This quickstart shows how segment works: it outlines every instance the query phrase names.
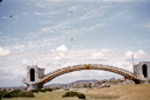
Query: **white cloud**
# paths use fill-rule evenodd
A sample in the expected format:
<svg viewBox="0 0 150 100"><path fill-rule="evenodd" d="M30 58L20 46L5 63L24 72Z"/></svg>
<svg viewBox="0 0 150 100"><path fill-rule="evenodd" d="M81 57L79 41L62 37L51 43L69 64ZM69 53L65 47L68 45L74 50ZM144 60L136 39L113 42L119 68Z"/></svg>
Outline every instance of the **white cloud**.
<svg viewBox="0 0 150 100"><path fill-rule="evenodd" d="M48 6L54 4L52 3L56 3L69 2L122 2L135 1L141 1L139 0L112 0L114 1L110 0L72 0L74 1L66 0L46 0L46 2L39 2L38 1L37 6L42 7Z"/></svg>
<svg viewBox="0 0 150 100"><path fill-rule="evenodd" d="M137 16L133 15L130 11L127 10L127 11L122 10L124 11L117 12L112 15L109 21L111 22L112 21L117 20L128 21L133 19Z"/></svg>
<svg viewBox="0 0 150 100"><path fill-rule="evenodd" d="M65 54L61 52L53 59L58 60L59 60L65 57Z"/></svg>
<svg viewBox="0 0 150 100"><path fill-rule="evenodd" d="M84 27L77 29L69 29L65 31L64 32L64 33L71 34L81 34L85 33L94 32L96 29L101 28L105 25L102 23L96 23L98 24L88 27Z"/></svg>
<svg viewBox="0 0 150 100"><path fill-rule="evenodd" d="M42 16L43 14L44 13L34 12L35 15Z"/></svg>
<svg viewBox="0 0 150 100"><path fill-rule="evenodd" d="M129 50L129 51L126 52L125 57L130 58L131 58L131 57L133 54L133 52Z"/></svg>
<svg viewBox="0 0 150 100"><path fill-rule="evenodd" d="M142 57L146 56L146 54L142 49L136 52L135 53L135 57L139 58Z"/></svg>
<svg viewBox="0 0 150 100"><path fill-rule="evenodd" d="M24 15L28 15L30 13L25 12L21 13Z"/></svg>
<svg viewBox="0 0 150 100"><path fill-rule="evenodd" d="M20 62L24 65L25 64L28 64L28 61L25 59L24 59Z"/></svg>
<svg viewBox="0 0 150 100"><path fill-rule="evenodd" d="M56 51L67 51L68 49L63 43L62 45L56 48Z"/></svg>
<svg viewBox="0 0 150 100"><path fill-rule="evenodd" d="M32 32L33 35L34 33L36 37L37 37L42 34L45 33L43 34L52 33L56 33L56 34L58 33L71 34L75 33L76 34L78 33L79 34L87 32L92 32L99 28L101 28L105 26L105 24L103 23L97 23L94 25L87 27L74 28L70 27L73 25L71 24L76 24L80 22L81 24L81 22L91 18L99 17L99 16L103 15L103 14L108 7L109 6L103 6L96 8L92 7L88 8L81 8L82 11L79 12L81 12L84 11L83 15L80 17L75 18L71 19L68 19L64 21L57 23L52 26L45 27L40 30L37 32ZM62 12L60 11L54 11L45 13L41 12L34 12L35 15L44 16L50 14L54 14ZM40 21L39 23L46 24L53 23L48 21L46 22L44 22ZM73 10L77 9L76 6L72 8L67 8L70 9L75 9ZM82 9L85 9L85 11L83 10ZM99 13L100 12L102 13Z"/></svg>
<svg viewBox="0 0 150 100"><path fill-rule="evenodd" d="M4 16L3 19L8 19L8 17L6 16Z"/></svg>
<svg viewBox="0 0 150 100"><path fill-rule="evenodd" d="M0 47L0 56L8 56L11 52L12 51L6 50Z"/></svg>
<svg viewBox="0 0 150 100"><path fill-rule="evenodd" d="M21 49L25 48L25 45L15 45L14 48L17 49Z"/></svg>
<svg viewBox="0 0 150 100"><path fill-rule="evenodd" d="M72 12L79 10L81 10L81 6L79 5L75 5L68 8L69 11L74 11Z"/></svg>
<svg viewBox="0 0 150 100"><path fill-rule="evenodd" d="M41 29L38 33L39 34L41 34L46 33L44 34L49 33L56 33L60 32L63 33L65 29L68 29L70 24L72 23L72 20L68 20L64 21L56 25L52 26L45 27ZM36 32L35 34L37 34Z"/></svg>
<svg viewBox="0 0 150 100"><path fill-rule="evenodd" d="M150 27L150 23L139 23L141 24L137 24L134 26L142 28L140 27L144 28L142 27L147 28L149 29Z"/></svg>
<svg viewBox="0 0 150 100"><path fill-rule="evenodd" d="M114 1L110 0L101 0L99 1L108 2L127 2L132 1L130 2L135 1L141 1L139 0L112 0Z"/></svg>
<svg viewBox="0 0 150 100"><path fill-rule="evenodd" d="M62 59L61 58L57 56L53 59L58 60Z"/></svg>
<svg viewBox="0 0 150 100"><path fill-rule="evenodd" d="M14 21L13 20L12 24L16 24L18 22Z"/></svg>
<svg viewBox="0 0 150 100"><path fill-rule="evenodd" d="M112 52L112 50L105 48L101 49L102 52L107 52L105 53Z"/></svg>
<svg viewBox="0 0 150 100"><path fill-rule="evenodd" d="M96 52L92 54L92 58L94 59L98 59L104 57L104 54L101 52Z"/></svg>
<svg viewBox="0 0 150 100"><path fill-rule="evenodd" d="M106 11L107 8L108 10L109 6L101 6L97 8L93 7L88 8L84 8L82 9L86 9L84 15L80 17L79 16L79 20L86 20L97 17L101 17ZM100 12L102 13L99 13Z"/></svg>
<svg viewBox="0 0 150 100"><path fill-rule="evenodd" d="M150 23L146 23L148 24L145 24L145 27L150 28Z"/></svg>
<svg viewBox="0 0 150 100"><path fill-rule="evenodd" d="M49 24L54 22L48 20L46 21L39 21L40 24Z"/></svg>
<svg viewBox="0 0 150 100"><path fill-rule="evenodd" d="M36 12L35 10L34 14L38 16L42 16L53 15L61 13L61 11L57 10L56 11L46 12Z"/></svg>
<svg viewBox="0 0 150 100"><path fill-rule="evenodd" d="M38 46L38 41L34 42L35 41L28 41L26 44L27 48L37 48L41 46L39 44ZM23 47L23 46L22 45L22 47Z"/></svg>
<svg viewBox="0 0 150 100"><path fill-rule="evenodd" d="M133 54L135 58L141 58L146 56L146 54L141 48L141 50L134 52L130 51L130 50L126 52L125 57L130 58L131 58L131 57Z"/></svg>

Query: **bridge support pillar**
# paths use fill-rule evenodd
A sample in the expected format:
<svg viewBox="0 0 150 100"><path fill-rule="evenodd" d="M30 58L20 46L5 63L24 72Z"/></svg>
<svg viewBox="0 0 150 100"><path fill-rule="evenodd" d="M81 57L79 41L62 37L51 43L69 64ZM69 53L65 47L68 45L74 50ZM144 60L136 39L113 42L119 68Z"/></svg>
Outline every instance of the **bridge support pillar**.
<svg viewBox="0 0 150 100"><path fill-rule="evenodd" d="M43 88L43 84L31 84L27 86L27 91L29 91L37 89Z"/></svg>
<svg viewBox="0 0 150 100"><path fill-rule="evenodd" d="M136 76L137 80L141 80L139 82L137 81L138 82L135 81L136 84L146 84L150 83L150 62L148 61L144 62L139 62L139 64L134 65L134 73Z"/></svg>
<svg viewBox="0 0 150 100"><path fill-rule="evenodd" d="M26 85L27 83L27 91L30 91L36 89L43 88L43 83L38 83L44 76L44 69L42 68L40 68L36 65L30 65L32 66L28 66L27 69L27 79L24 79L23 81Z"/></svg>

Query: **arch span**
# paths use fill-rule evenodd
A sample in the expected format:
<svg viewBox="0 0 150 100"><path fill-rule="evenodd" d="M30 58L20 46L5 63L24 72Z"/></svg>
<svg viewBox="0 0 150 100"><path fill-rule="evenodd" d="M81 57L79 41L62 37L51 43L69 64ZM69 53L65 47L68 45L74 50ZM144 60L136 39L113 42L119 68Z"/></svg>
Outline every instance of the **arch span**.
<svg viewBox="0 0 150 100"><path fill-rule="evenodd" d="M135 81L136 79L133 73L127 70L120 68L112 66L105 65L99 64L85 64L81 65L78 65L70 66L59 69L56 70L49 73L44 76L45 77L41 79L40 82L41 83L45 84L46 83L57 77L62 75L68 73L76 71L85 70L101 70L113 72L121 75L127 78Z"/></svg>
<svg viewBox="0 0 150 100"><path fill-rule="evenodd" d="M133 75L135 74L127 70L120 68L112 66L99 64L81 64L79 65L75 65L62 68L58 69L47 74L45 74L43 78L39 78L38 80L34 81L29 80L27 79L23 79L23 81L26 85L27 83L28 89L26 90L31 91L29 90L40 88L44 86L42 85L54 79L55 78L64 74L76 71L85 70L102 70L116 73L121 75L129 79L133 80L136 84L141 84L139 83L144 82L144 80L136 78L136 75Z"/></svg>

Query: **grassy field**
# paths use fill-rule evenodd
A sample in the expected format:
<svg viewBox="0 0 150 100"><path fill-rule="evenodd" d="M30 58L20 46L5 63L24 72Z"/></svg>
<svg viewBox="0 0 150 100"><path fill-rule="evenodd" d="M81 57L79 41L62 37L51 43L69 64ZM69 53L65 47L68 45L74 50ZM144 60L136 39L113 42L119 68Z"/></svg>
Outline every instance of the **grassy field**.
<svg viewBox="0 0 150 100"><path fill-rule="evenodd" d="M85 94L87 99L85 100L150 100L150 84L144 84L140 85L134 85L122 86L106 88L92 89L80 89L74 91L80 92ZM52 92L40 93L35 93L35 98L18 98L2 99L3 100L83 100L81 99L76 98L78 97L68 98L62 98L62 95L65 94L65 91L56 91Z"/></svg>

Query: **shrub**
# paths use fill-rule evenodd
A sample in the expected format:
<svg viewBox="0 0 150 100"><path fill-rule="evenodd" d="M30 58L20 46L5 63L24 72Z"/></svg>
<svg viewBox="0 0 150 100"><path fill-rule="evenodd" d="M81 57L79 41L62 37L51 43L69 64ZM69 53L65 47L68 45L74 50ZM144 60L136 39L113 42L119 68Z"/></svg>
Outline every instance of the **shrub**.
<svg viewBox="0 0 150 100"><path fill-rule="evenodd" d="M82 93L78 93L78 98L81 99L86 99L85 95Z"/></svg>
<svg viewBox="0 0 150 100"><path fill-rule="evenodd" d="M35 90L31 90L31 92L38 93L39 92L43 92L42 89L33 89Z"/></svg>
<svg viewBox="0 0 150 100"><path fill-rule="evenodd" d="M72 97L76 96L80 99L86 99L85 95L82 93L81 93L70 91L71 92L67 92L61 97L65 98L63 97Z"/></svg>
<svg viewBox="0 0 150 100"><path fill-rule="evenodd" d="M45 90L50 92L53 91L51 88L46 88Z"/></svg>
<svg viewBox="0 0 150 100"><path fill-rule="evenodd" d="M61 88L58 87L54 87L56 88L52 88L52 90L59 90Z"/></svg>
<svg viewBox="0 0 150 100"><path fill-rule="evenodd" d="M48 90L44 89L42 89L38 92L46 92Z"/></svg>
<svg viewBox="0 0 150 100"><path fill-rule="evenodd" d="M67 92L62 96L65 97L70 97L77 96L78 93L77 92L69 91L71 92Z"/></svg>
<svg viewBox="0 0 150 100"><path fill-rule="evenodd" d="M103 79L102 83L106 83L105 79L104 81Z"/></svg>
<svg viewBox="0 0 150 100"><path fill-rule="evenodd" d="M91 89L91 83L88 84Z"/></svg>
<svg viewBox="0 0 150 100"><path fill-rule="evenodd" d="M31 92L38 93L39 92L36 88L35 90L31 90Z"/></svg>
<svg viewBox="0 0 150 100"><path fill-rule="evenodd" d="M0 94L0 98L7 98L20 97L35 97L33 93L31 92L23 92L20 90L15 90L11 92L2 91L4 92L1 91Z"/></svg>
<svg viewBox="0 0 150 100"><path fill-rule="evenodd" d="M20 90L14 90L14 91L7 93L11 95L10 97L20 97L22 93L22 91Z"/></svg>
<svg viewBox="0 0 150 100"><path fill-rule="evenodd" d="M85 88L88 86L84 85L84 89Z"/></svg>
<svg viewBox="0 0 150 100"><path fill-rule="evenodd" d="M47 91L51 92L53 90L50 88L46 88L44 89L38 89L32 90L30 91L36 93L41 92L47 92Z"/></svg>
<svg viewBox="0 0 150 100"><path fill-rule="evenodd" d="M4 98L2 97L9 92L6 91L0 91L0 98Z"/></svg>
<svg viewBox="0 0 150 100"><path fill-rule="evenodd" d="M8 93L4 95L3 98L11 98L12 97L10 93Z"/></svg>

